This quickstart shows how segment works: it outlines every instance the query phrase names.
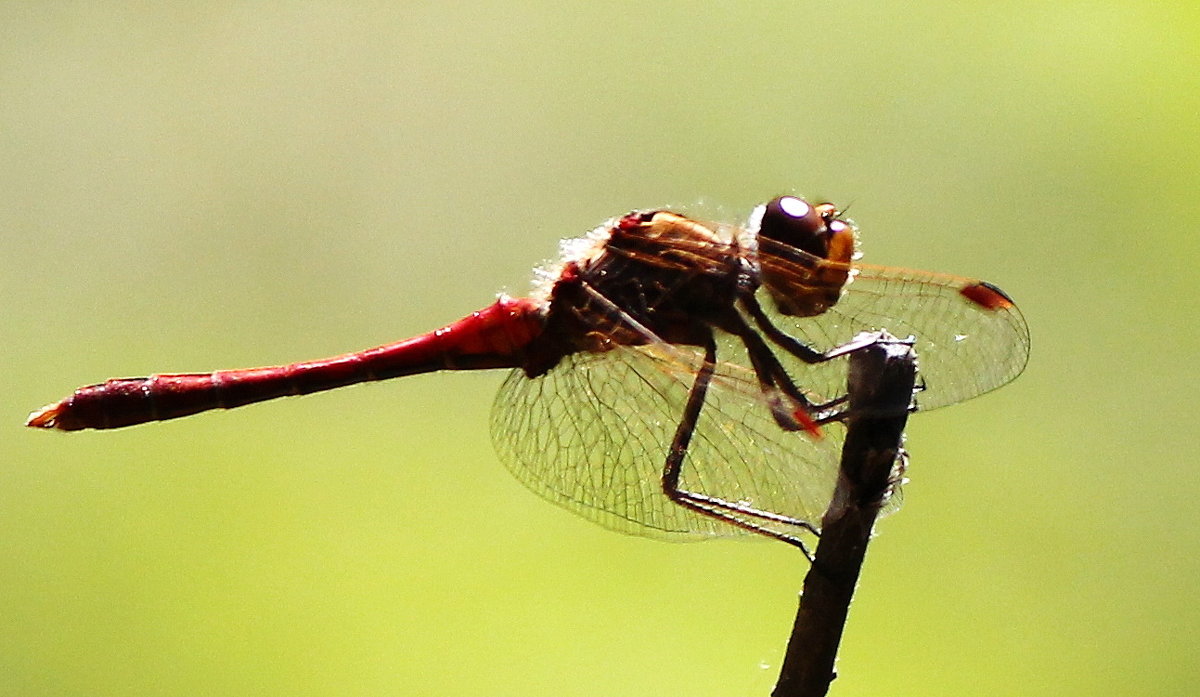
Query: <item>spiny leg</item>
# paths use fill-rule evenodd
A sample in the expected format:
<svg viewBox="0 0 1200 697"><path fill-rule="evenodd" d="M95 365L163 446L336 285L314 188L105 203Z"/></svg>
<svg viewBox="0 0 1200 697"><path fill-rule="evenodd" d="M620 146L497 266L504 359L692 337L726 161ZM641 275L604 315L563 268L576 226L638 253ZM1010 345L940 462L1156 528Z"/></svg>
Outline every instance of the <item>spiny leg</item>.
<svg viewBox="0 0 1200 697"><path fill-rule="evenodd" d="M792 355L806 363L812 364L819 363L829 360L823 353L807 345L782 331L773 324L767 316L752 291L741 294L740 300L742 305L758 327L776 344Z"/></svg>
<svg viewBox="0 0 1200 697"><path fill-rule="evenodd" d="M795 384L775 355L759 334L753 330L737 312L731 312L720 323L721 328L738 337L745 347L765 398L778 425L783 429L791 431L809 428L813 423L811 419L796 418L801 411L806 417L817 408ZM790 408L783 405L779 395L780 391L792 400L794 406Z"/></svg>
<svg viewBox="0 0 1200 697"><path fill-rule="evenodd" d="M824 352L816 350L781 330L773 324L762 308L757 299L752 293L746 293L740 296L741 304L757 325L775 344L805 363L814 364L825 362L878 343L877 337L860 335L846 343L832 348Z"/></svg>
<svg viewBox="0 0 1200 697"><path fill-rule="evenodd" d="M708 388L716 369L716 342L710 334L705 343L705 358L689 393L682 417L675 433L662 474L662 485L665 495L674 502L702 514L737 526L747 530L783 541L798 547L811 560L812 556L804 542L796 537L738 517L735 513L760 519L792 525L819 535L817 528L809 522L730 502L717 498L691 492L680 488L682 466L698 422Z"/></svg>
<svg viewBox="0 0 1200 697"><path fill-rule="evenodd" d="M818 351L776 327L764 311L753 293L743 293L740 297L740 303L761 331L775 344L791 355L808 364L817 364L841 357L875 344L879 340L876 336L864 333L845 343L823 352ZM842 404L847 400L843 395L822 403L814 404L801 393L798 398L789 392L789 395L808 406L810 414L825 411ZM818 425L841 420L846 416L845 412L838 412L816 419ZM788 392L788 386L795 387L789 381L781 384L781 388Z"/></svg>

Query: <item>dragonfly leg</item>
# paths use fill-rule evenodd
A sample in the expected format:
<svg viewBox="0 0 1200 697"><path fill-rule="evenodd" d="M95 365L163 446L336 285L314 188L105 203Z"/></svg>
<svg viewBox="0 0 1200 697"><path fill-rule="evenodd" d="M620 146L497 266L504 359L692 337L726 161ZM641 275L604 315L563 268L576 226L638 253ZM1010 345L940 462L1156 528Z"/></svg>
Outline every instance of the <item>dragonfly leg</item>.
<svg viewBox="0 0 1200 697"><path fill-rule="evenodd" d="M762 535L783 541L799 548L811 560L813 556L800 538L768 527L766 521L796 526L815 534L819 532L816 527L809 522L696 493L680 488L682 467L692 437L695 431L707 392L716 368L716 342L710 335L706 340L704 362L689 393L685 408L668 453L661 480L664 493L668 498L678 504L702 514ZM760 523L740 517L745 516L765 521Z"/></svg>
<svg viewBox="0 0 1200 697"><path fill-rule="evenodd" d="M741 304L759 328L773 342L792 355L804 362L812 364L825 362L854 352L878 343L879 338L876 332L863 332L847 342L824 351L818 351L776 327L765 313L755 296L751 293L746 293L740 296ZM909 343L915 340L910 338L901 341Z"/></svg>
<svg viewBox="0 0 1200 697"><path fill-rule="evenodd" d="M790 354L809 364L815 364L841 357L880 343L881 339L878 332L861 332L850 340L823 352L814 349L776 327L765 313L753 293L746 293L740 297L742 305L758 327L771 341ZM834 409L847 404L847 397L843 395L821 403L812 403L801 393L797 399L788 389L796 389L780 367L783 377L779 383L780 388L808 407L810 413L815 415L814 421L817 426L843 420L849 412L845 409ZM911 345L915 343L915 336L902 339L888 340ZM918 392L925 389L923 376L917 387Z"/></svg>
<svg viewBox="0 0 1200 697"><path fill-rule="evenodd" d="M776 344L792 355L804 362L812 364L824 362L831 358L824 353L809 346L784 332L774 325L764 311L753 293L743 293L740 298L743 307L761 330Z"/></svg>
<svg viewBox="0 0 1200 697"><path fill-rule="evenodd" d="M796 415L800 409L806 414L816 414L823 405L816 405L798 388L770 348L758 333L751 328L739 314L733 312L719 324L722 329L738 337L746 348L753 368L759 380L760 386L768 402L773 416L780 427L786 430L798 430L810 427L814 422L810 419L802 422ZM779 396L780 391L792 401L792 407L784 407Z"/></svg>
<svg viewBox="0 0 1200 697"><path fill-rule="evenodd" d="M813 406L815 415L814 424L821 426L831 423L845 421L851 412L849 408L849 399L847 395L842 396ZM919 404L915 396L925 389L924 383L919 379L917 385L914 389L914 398L908 409L909 413L919 412ZM866 413L858 409L855 413L860 414Z"/></svg>

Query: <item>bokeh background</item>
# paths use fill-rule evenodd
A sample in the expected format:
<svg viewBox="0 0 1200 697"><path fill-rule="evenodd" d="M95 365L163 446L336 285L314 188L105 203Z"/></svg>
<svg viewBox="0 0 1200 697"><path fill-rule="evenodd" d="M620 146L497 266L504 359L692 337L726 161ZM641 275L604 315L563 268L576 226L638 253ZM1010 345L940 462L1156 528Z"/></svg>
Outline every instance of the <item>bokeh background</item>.
<svg viewBox="0 0 1200 697"><path fill-rule="evenodd" d="M1033 360L1022 379L993 395L911 421L912 480L901 512L882 522L852 611L833 694L980 695L1190 694L1197 684L1199 543L1196 426L1200 197L1200 5L1130 1L1093 3L685 2L633 3L203 3L195 5L0 3L0 695L766 695L774 682L805 565L793 549L763 541L672 545L610 533L539 500L515 482L492 455L486 417L501 374L434 374L123 431L64 435L22 429L27 411L105 377L286 362L366 347L427 330L489 303L497 291L525 292L532 265L555 255L557 242L637 206L696 205L737 218L781 191L852 204L868 260L987 277L1015 295L1033 328Z"/></svg>

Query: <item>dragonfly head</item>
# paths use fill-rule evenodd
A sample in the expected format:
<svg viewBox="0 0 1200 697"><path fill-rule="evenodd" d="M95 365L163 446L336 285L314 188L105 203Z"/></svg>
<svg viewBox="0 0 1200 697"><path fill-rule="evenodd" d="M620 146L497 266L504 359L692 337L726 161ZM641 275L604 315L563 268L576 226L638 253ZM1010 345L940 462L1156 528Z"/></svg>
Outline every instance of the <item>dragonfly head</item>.
<svg viewBox="0 0 1200 697"><path fill-rule="evenodd" d="M850 278L850 262L855 258L856 248L854 226L839 217L841 213L833 203L812 204L793 196L779 196L765 204L759 217L757 231L764 283L781 313L794 316L813 316L821 313L838 301L843 287Z"/></svg>

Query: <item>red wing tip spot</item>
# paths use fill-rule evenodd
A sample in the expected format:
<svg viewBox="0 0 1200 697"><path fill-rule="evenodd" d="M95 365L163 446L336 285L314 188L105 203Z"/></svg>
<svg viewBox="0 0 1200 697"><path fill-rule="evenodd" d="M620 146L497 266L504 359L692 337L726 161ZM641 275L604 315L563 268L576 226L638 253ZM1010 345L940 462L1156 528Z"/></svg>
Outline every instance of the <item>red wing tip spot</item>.
<svg viewBox="0 0 1200 697"><path fill-rule="evenodd" d="M983 280L963 287L959 293L972 302L988 310L999 310L1013 307L1015 303L1006 293L996 286Z"/></svg>
<svg viewBox="0 0 1200 697"><path fill-rule="evenodd" d="M52 429L57 427L57 420L62 408L61 401L48 405L31 413L27 419L25 425L29 427Z"/></svg>

